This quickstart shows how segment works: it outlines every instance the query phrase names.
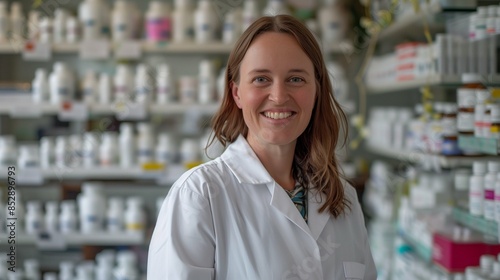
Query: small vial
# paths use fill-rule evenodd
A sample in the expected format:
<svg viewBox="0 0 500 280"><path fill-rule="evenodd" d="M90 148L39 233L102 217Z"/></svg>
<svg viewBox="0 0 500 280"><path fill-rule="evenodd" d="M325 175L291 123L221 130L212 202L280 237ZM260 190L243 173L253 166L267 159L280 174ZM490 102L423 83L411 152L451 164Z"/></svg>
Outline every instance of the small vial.
<svg viewBox="0 0 500 280"><path fill-rule="evenodd" d="M99 161L98 155L99 151L99 144L96 133L90 132L85 132L83 138L83 147L82 154L83 162L83 166L89 168L97 166Z"/></svg>
<svg viewBox="0 0 500 280"><path fill-rule="evenodd" d="M118 163L118 153L117 149L118 145L117 136L115 132L104 132L103 135L102 142L100 148L100 153L99 157L101 166L116 166Z"/></svg>
<svg viewBox="0 0 500 280"><path fill-rule="evenodd" d="M473 164L473 175L470 179L469 200L469 210L471 215L478 216L483 216L484 210L484 176L486 172L486 166L485 162L475 161Z"/></svg>
<svg viewBox="0 0 500 280"><path fill-rule="evenodd" d="M73 262L69 261L64 261L59 264L59 269L60 273L59 276L59 280L74 280L75 278L74 272L75 266Z"/></svg>
<svg viewBox="0 0 500 280"><path fill-rule="evenodd" d="M55 233L59 231L59 226L58 207L58 203L55 201L50 201L45 204L45 208L46 210L44 219L45 221L45 231L49 233Z"/></svg>
<svg viewBox="0 0 500 280"><path fill-rule="evenodd" d="M143 201L141 197L129 197L127 200L127 208L125 214L125 227L128 232L141 232L145 229L146 225L146 219L145 214L143 208Z"/></svg>
<svg viewBox="0 0 500 280"><path fill-rule="evenodd" d="M78 218L77 214L76 213L76 202L72 200L65 200L61 202L61 212L59 216L59 224L61 233L73 233L77 232Z"/></svg>
<svg viewBox="0 0 500 280"><path fill-rule="evenodd" d="M124 203L122 198L118 197L111 197L108 202L109 206L107 211L106 224L107 231L112 232L122 232L124 229Z"/></svg>
<svg viewBox="0 0 500 280"><path fill-rule="evenodd" d="M27 210L25 218L25 222L26 232L29 234L38 234L42 232L43 230L43 214L40 202L38 201L28 201L27 204Z"/></svg>

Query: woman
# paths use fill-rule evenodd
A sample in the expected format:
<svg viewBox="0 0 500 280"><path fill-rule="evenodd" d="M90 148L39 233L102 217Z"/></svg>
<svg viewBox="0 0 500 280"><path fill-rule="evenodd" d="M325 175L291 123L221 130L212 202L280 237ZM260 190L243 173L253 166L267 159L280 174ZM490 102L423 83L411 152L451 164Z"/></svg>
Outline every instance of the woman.
<svg viewBox="0 0 500 280"><path fill-rule="evenodd" d="M225 95L220 109L213 121L214 135L227 149L220 157L187 172L174 184L163 204L150 245L147 271L149 280L172 279L226 279L230 280L287 279L376 279L376 273L368 242L362 214L354 189L341 179L338 164L335 158L335 150L340 129L346 127L346 117L333 97L330 82L320 49L315 39L305 26L291 16L261 17L247 29L237 43L229 58L226 76Z"/></svg>

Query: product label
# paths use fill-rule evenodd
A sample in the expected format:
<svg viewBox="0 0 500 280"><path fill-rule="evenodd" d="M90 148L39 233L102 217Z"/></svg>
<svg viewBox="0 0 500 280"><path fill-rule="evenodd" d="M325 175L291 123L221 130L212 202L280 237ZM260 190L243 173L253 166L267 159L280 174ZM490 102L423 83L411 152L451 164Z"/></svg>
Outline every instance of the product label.
<svg viewBox="0 0 500 280"><path fill-rule="evenodd" d="M495 196L495 194L494 190L485 190L485 199L490 200L494 200Z"/></svg>
<svg viewBox="0 0 500 280"><path fill-rule="evenodd" d="M459 112L457 116L457 129L462 132L465 131L474 131L474 121L475 121L473 113L465 112Z"/></svg>
<svg viewBox="0 0 500 280"><path fill-rule="evenodd" d="M442 144L442 152L440 152L444 155L460 155L461 153L461 151L458 146L458 142L457 140L453 140L445 139Z"/></svg>
<svg viewBox="0 0 500 280"><path fill-rule="evenodd" d="M457 99L458 107L461 108L473 108L476 104L476 97L475 93L476 93L475 89L469 89L461 88L457 90Z"/></svg>
<svg viewBox="0 0 500 280"><path fill-rule="evenodd" d="M447 117L442 119L442 132L444 136L453 136L457 135L458 131L457 130L457 119L455 118L449 118Z"/></svg>
<svg viewBox="0 0 500 280"><path fill-rule="evenodd" d="M169 40L171 37L171 22L169 19L165 18L163 19L156 19L148 20L147 23L147 28L146 26L147 32L148 40L157 41L162 41Z"/></svg>

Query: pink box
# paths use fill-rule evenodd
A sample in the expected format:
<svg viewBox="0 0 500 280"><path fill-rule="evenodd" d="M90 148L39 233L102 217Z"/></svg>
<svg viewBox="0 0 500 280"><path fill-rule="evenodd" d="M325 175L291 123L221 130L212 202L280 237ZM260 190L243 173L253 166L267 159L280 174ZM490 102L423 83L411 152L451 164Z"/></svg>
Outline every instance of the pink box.
<svg viewBox="0 0 500 280"><path fill-rule="evenodd" d="M492 254L499 249L499 245L494 245L486 244L480 241L462 242L452 240L451 238L443 234L435 233L433 236L433 247L432 258L434 262L448 271L453 273L458 272L464 272L466 267L471 266L479 266L480 256L486 254Z"/></svg>

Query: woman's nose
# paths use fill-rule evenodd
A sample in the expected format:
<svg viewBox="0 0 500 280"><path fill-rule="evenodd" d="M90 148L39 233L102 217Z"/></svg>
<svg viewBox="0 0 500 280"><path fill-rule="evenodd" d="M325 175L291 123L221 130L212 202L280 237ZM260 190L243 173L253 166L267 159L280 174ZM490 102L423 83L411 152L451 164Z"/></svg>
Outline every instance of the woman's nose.
<svg viewBox="0 0 500 280"><path fill-rule="evenodd" d="M282 83L273 83L275 84L271 87L271 91L269 94L269 99L279 105L282 104L286 103L289 99L290 97L284 84Z"/></svg>

